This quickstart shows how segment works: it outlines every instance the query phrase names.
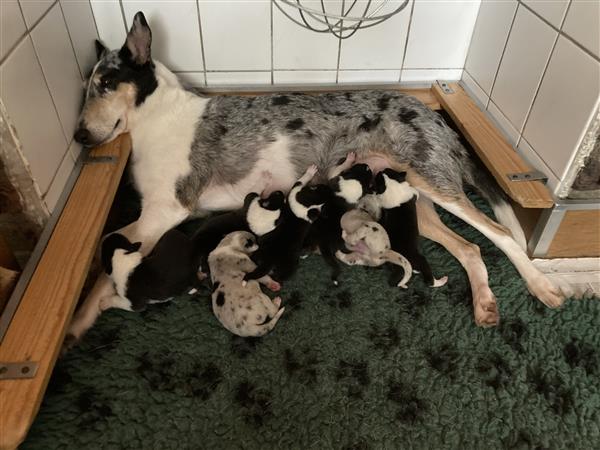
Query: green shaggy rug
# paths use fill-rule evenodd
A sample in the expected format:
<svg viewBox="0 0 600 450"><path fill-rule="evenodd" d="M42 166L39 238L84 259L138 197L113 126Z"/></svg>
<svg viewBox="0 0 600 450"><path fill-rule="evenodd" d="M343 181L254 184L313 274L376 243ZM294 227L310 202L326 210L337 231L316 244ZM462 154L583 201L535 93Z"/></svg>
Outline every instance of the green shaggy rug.
<svg viewBox="0 0 600 450"><path fill-rule="evenodd" d="M550 310L529 295L525 285L504 255L474 229L444 214L444 221L466 238L480 245L501 310L501 326L484 330L474 325L469 284L461 266L441 247L426 241L423 248L437 275L449 274L448 286L431 290L416 275L408 290L387 287L386 269L345 268L338 289L330 284L328 270L318 255L303 261L297 275L283 287L282 296L287 310L273 332L262 339L238 339L223 329L212 314L208 289L165 305L154 305L141 315L115 310L105 313L79 346L59 361L38 416L22 449L414 449L483 449L512 448L600 449L600 302L596 300L570 300L559 310Z"/></svg>

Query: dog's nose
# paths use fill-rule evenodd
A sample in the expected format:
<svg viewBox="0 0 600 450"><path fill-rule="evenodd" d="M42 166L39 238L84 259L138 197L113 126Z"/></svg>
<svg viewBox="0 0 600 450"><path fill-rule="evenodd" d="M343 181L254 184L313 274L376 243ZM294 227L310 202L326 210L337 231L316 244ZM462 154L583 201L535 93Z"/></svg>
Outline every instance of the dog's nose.
<svg viewBox="0 0 600 450"><path fill-rule="evenodd" d="M75 131L74 137L75 141L81 144L85 145L90 143L91 141L91 133L85 128L80 128Z"/></svg>

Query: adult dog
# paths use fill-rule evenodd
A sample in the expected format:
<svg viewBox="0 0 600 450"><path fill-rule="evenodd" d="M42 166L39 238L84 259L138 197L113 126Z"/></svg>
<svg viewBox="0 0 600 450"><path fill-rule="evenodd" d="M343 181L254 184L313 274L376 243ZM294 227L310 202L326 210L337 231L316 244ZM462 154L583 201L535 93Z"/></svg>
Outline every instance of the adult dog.
<svg viewBox="0 0 600 450"><path fill-rule="evenodd" d="M318 95L284 94L253 97L223 96L208 98L194 90L185 89L174 74L151 57L151 31L142 12L136 14L123 48L111 52L99 46L99 59L87 83L84 104L75 138L80 143L91 146L110 141L123 132L130 132L133 144L132 169L134 180L142 198L142 213L138 220L119 231L133 242L142 241L142 251L148 251L164 232L199 211L239 208L245 196L259 181L264 170L272 172L272 189L288 191L309 165L316 164L323 175L351 150L357 153L357 162L366 162L376 172L388 167L407 172L407 180L421 192L418 207L420 234L444 246L465 268L471 285L476 324L483 326L497 325L499 318L496 300L488 285L488 274L477 246L466 241L443 225L433 207L434 202L479 230L505 253L525 280L530 292L551 308L563 303L564 293L532 265L524 250L525 239L512 210L496 184L475 167L456 135L439 116L413 97L393 91L330 93ZM113 293L109 278L102 276L76 314L68 330L70 343L83 335L100 313L100 299ZM465 184L471 185L489 201L501 226L473 206L462 191Z"/></svg>

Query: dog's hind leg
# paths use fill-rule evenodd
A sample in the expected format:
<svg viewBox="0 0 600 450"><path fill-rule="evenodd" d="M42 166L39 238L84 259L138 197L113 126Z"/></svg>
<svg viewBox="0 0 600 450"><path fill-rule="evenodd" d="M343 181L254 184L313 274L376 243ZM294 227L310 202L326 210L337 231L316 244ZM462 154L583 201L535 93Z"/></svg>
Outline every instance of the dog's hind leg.
<svg viewBox="0 0 600 450"><path fill-rule="evenodd" d="M488 285L488 277L487 270L481 257L478 246L467 241L452 231L442 223L430 200L420 195L417 205L419 229L422 236L438 243L444 247L459 261L467 273L471 288L474 308L475 323L479 326L487 327L497 325L500 320L495 297Z"/></svg>
<svg viewBox="0 0 600 450"><path fill-rule="evenodd" d="M475 228L493 242L496 246L502 250L514 265L525 281L530 292L549 307L558 307L564 302L564 293L557 287L542 273L536 268L520 245L516 242L507 228L493 221L471 203L463 192L454 198L441 194L421 180L415 185L437 204Z"/></svg>

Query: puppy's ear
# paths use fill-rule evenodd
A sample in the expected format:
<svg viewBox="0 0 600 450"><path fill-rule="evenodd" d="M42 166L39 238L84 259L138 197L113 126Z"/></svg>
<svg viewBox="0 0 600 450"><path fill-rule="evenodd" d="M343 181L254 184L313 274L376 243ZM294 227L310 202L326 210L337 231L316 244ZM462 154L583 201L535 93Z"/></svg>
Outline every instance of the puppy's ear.
<svg viewBox="0 0 600 450"><path fill-rule="evenodd" d="M321 215L321 213L318 208L310 208L307 212L307 216L310 221L313 222Z"/></svg>
<svg viewBox="0 0 600 450"><path fill-rule="evenodd" d="M386 186L384 176L382 172L379 172L376 176L374 182L373 189L375 193L380 195L384 193L386 189Z"/></svg>
<svg viewBox="0 0 600 450"><path fill-rule="evenodd" d="M151 51L152 33L144 15L142 12L138 12L135 16L130 30L129 31L124 45L122 51L126 56L130 56L131 61L138 65L143 65L151 61Z"/></svg>
<svg viewBox="0 0 600 450"><path fill-rule="evenodd" d="M142 244L142 242L134 242L136 243L131 243L127 248L127 254L135 252L137 252L140 248Z"/></svg>
<svg viewBox="0 0 600 450"><path fill-rule="evenodd" d="M244 209L247 210L253 200L257 197L259 197L259 194L255 192L251 192L247 194L244 200Z"/></svg>
<svg viewBox="0 0 600 450"><path fill-rule="evenodd" d="M102 59L108 52L109 51L100 40L96 39L95 42L95 47L97 59L98 60Z"/></svg>

